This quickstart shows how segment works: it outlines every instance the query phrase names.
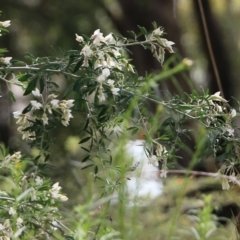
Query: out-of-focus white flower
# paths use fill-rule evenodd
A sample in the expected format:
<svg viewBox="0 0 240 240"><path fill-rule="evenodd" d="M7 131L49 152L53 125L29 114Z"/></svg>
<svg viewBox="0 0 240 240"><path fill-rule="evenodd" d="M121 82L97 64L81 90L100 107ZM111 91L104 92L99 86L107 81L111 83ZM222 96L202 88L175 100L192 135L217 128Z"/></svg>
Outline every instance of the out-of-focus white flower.
<svg viewBox="0 0 240 240"><path fill-rule="evenodd" d="M152 156L148 157L148 163L154 165L152 166L158 167L158 159L156 155L150 155Z"/></svg>
<svg viewBox="0 0 240 240"><path fill-rule="evenodd" d="M232 109L230 113L231 118L234 118L237 114L236 110L234 109Z"/></svg>
<svg viewBox="0 0 240 240"><path fill-rule="evenodd" d="M118 95L118 93L120 90L120 88L116 88L115 87L111 88L111 90L113 95Z"/></svg>
<svg viewBox="0 0 240 240"><path fill-rule="evenodd" d="M167 169L162 168L161 172L160 177L165 178L167 177L167 173L168 173Z"/></svg>
<svg viewBox="0 0 240 240"><path fill-rule="evenodd" d="M105 94L101 91L103 90L99 90L98 94L99 92L98 96L99 100L99 102L102 102L106 100Z"/></svg>
<svg viewBox="0 0 240 240"><path fill-rule="evenodd" d="M61 194L59 194L59 192L61 189L60 185L59 187L59 182L55 183L52 187L52 189L50 189L50 193L53 198L58 199L62 201L65 201L69 199L65 196Z"/></svg>
<svg viewBox="0 0 240 240"><path fill-rule="evenodd" d="M106 78L102 75L99 75L97 78L97 82L101 83L105 81Z"/></svg>
<svg viewBox="0 0 240 240"><path fill-rule="evenodd" d="M108 68L104 68L102 72L102 74L106 79L110 74L110 70Z"/></svg>
<svg viewBox="0 0 240 240"><path fill-rule="evenodd" d="M1 231L5 229L4 225L0 223L0 231Z"/></svg>
<svg viewBox="0 0 240 240"><path fill-rule="evenodd" d="M18 217L17 220L16 224L19 229L22 225L23 221L23 219L19 217Z"/></svg>
<svg viewBox="0 0 240 240"><path fill-rule="evenodd" d="M42 118L44 126L45 125L49 124L48 123L48 118L46 113L43 113Z"/></svg>
<svg viewBox="0 0 240 240"><path fill-rule="evenodd" d="M10 60L11 62L12 57L4 57L6 58L2 57L1 56L0 60L3 64L10 65Z"/></svg>
<svg viewBox="0 0 240 240"><path fill-rule="evenodd" d="M35 179L36 184L39 186L41 186L43 183L43 179L41 177L37 176Z"/></svg>
<svg viewBox="0 0 240 240"><path fill-rule="evenodd" d="M227 179L222 177L221 179L222 189L225 190L229 190L230 188L230 187L229 183Z"/></svg>
<svg viewBox="0 0 240 240"><path fill-rule="evenodd" d="M5 28L9 27L11 24L11 20L6 20L8 21L0 22L0 26L4 27Z"/></svg>
<svg viewBox="0 0 240 240"><path fill-rule="evenodd" d="M16 210L12 207L10 207L9 211L9 215L15 215L16 214Z"/></svg>
<svg viewBox="0 0 240 240"><path fill-rule="evenodd" d="M84 41L83 37L78 35L79 34L75 34L76 38L76 41L80 42L80 43Z"/></svg>
<svg viewBox="0 0 240 240"><path fill-rule="evenodd" d="M40 92L38 88L36 88L36 89L32 91L32 94L36 97L41 97L42 94Z"/></svg>
<svg viewBox="0 0 240 240"><path fill-rule="evenodd" d="M158 144L157 147L156 151L156 155L159 157L162 157L165 153L166 155L167 151L165 147L160 144Z"/></svg>
<svg viewBox="0 0 240 240"><path fill-rule="evenodd" d="M225 130L228 134L228 136L234 136L234 129L230 128L226 128Z"/></svg>
<svg viewBox="0 0 240 240"><path fill-rule="evenodd" d="M30 102L32 106L33 110L37 110L41 108L42 106L42 104L41 103L36 101L37 100L31 100Z"/></svg>
<svg viewBox="0 0 240 240"><path fill-rule="evenodd" d="M115 81L110 79L107 81L107 82L110 87L114 87L114 85Z"/></svg>

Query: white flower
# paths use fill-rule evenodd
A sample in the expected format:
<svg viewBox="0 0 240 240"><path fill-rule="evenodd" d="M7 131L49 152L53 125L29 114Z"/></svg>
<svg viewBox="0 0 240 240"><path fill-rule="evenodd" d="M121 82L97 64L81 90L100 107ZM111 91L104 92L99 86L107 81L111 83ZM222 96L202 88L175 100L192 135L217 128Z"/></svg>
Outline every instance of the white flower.
<svg viewBox="0 0 240 240"><path fill-rule="evenodd" d="M90 57L92 53L92 51L89 45L85 45L81 52L85 57Z"/></svg>
<svg viewBox="0 0 240 240"><path fill-rule="evenodd" d="M217 92L209 97L209 100L220 101L221 102L225 102L226 104L227 100L226 100L220 96L221 92L219 92L221 91Z"/></svg>
<svg viewBox="0 0 240 240"><path fill-rule="evenodd" d="M108 68L104 68L102 72L102 74L106 79L110 74L110 70Z"/></svg>
<svg viewBox="0 0 240 240"><path fill-rule="evenodd" d="M120 91L120 88L114 88L116 87L112 88L111 89L113 95L118 95L118 91Z"/></svg>
<svg viewBox="0 0 240 240"><path fill-rule="evenodd" d="M36 195L36 191L33 187L31 193L30 191L31 201L35 201L37 199Z"/></svg>
<svg viewBox="0 0 240 240"><path fill-rule="evenodd" d="M49 124L48 123L48 118L46 113L43 113L42 118L44 126L45 125Z"/></svg>
<svg viewBox="0 0 240 240"><path fill-rule="evenodd" d="M74 106L73 102L75 101L73 100L67 100L66 103L66 107L69 108L73 107Z"/></svg>
<svg viewBox="0 0 240 240"><path fill-rule="evenodd" d="M15 215L16 214L16 210L12 207L10 207L9 211L9 215Z"/></svg>
<svg viewBox="0 0 240 240"><path fill-rule="evenodd" d="M107 81L107 82L110 87L114 87L114 85L115 81L110 79Z"/></svg>
<svg viewBox="0 0 240 240"><path fill-rule="evenodd" d="M68 199L68 197L64 195L60 194L58 194L58 199L62 201L67 201Z"/></svg>
<svg viewBox="0 0 240 240"><path fill-rule="evenodd" d="M5 229L4 225L0 223L0 231L1 231Z"/></svg>
<svg viewBox="0 0 240 240"><path fill-rule="evenodd" d="M237 114L235 109L232 109L230 113L231 118L234 118Z"/></svg>
<svg viewBox="0 0 240 240"><path fill-rule="evenodd" d="M19 119L20 115L21 115L23 114L19 111L15 111L17 112L13 112L13 114L14 118Z"/></svg>
<svg viewBox="0 0 240 240"><path fill-rule="evenodd" d="M69 119L74 117L72 115L71 113L71 110L69 109L65 109L63 112L63 119L67 121L71 120Z"/></svg>
<svg viewBox="0 0 240 240"><path fill-rule="evenodd" d="M160 36L164 33L163 32L160 28L160 27L156 29L152 32L153 36Z"/></svg>
<svg viewBox="0 0 240 240"><path fill-rule="evenodd" d="M33 110L37 110L41 108L42 106L43 105L35 100L31 100L30 102L32 106Z"/></svg>
<svg viewBox="0 0 240 240"><path fill-rule="evenodd" d="M53 108L58 108L59 106L59 100L55 99L52 99L54 100L50 100L52 101L50 102Z"/></svg>
<svg viewBox="0 0 240 240"><path fill-rule="evenodd" d="M94 39L93 44L97 46L101 45L100 44L100 42L104 42L105 40L102 33L101 34L100 29L96 29L98 30L94 31L94 33L91 37L91 39Z"/></svg>
<svg viewBox="0 0 240 240"><path fill-rule="evenodd" d="M6 20L8 21L0 22L0 26L4 27L5 28L9 27L11 24L11 20Z"/></svg>
<svg viewBox="0 0 240 240"><path fill-rule="evenodd" d="M61 187L60 187L58 182L53 185L51 190L50 191L51 196L56 199L58 199L62 201L65 201L69 199L65 196L61 194L59 194L59 192L61 189Z"/></svg>
<svg viewBox="0 0 240 240"><path fill-rule="evenodd" d="M35 179L36 184L39 186L41 186L43 183L43 179L41 177L37 176Z"/></svg>
<svg viewBox="0 0 240 240"><path fill-rule="evenodd" d="M102 71L102 74L101 75L97 77L97 81L100 83L101 83L107 79L107 78L110 74L110 70L108 68L104 68Z"/></svg>
<svg viewBox="0 0 240 240"><path fill-rule="evenodd" d="M157 147L156 151L156 155L159 157L161 157L167 153L167 151L165 147L160 144L158 144Z"/></svg>
<svg viewBox="0 0 240 240"><path fill-rule="evenodd" d="M162 39L164 38L160 39L163 41L164 46L170 53L174 53L173 48L172 50L172 45L176 44L175 43L171 41L169 41L166 39Z"/></svg>
<svg viewBox="0 0 240 240"><path fill-rule="evenodd" d="M226 178L222 177L221 179L222 189L225 190L229 190L230 188L230 186L228 180Z"/></svg>
<svg viewBox="0 0 240 240"><path fill-rule="evenodd" d="M230 128L226 128L225 130L228 134L228 136L234 136L234 129Z"/></svg>
<svg viewBox="0 0 240 240"><path fill-rule="evenodd" d="M80 42L80 43L84 41L83 37L78 35L79 34L75 34L76 38L76 41Z"/></svg>
<svg viewBox="0 0 240 240"><path fill-rule="evenodd" d="M13 58L11 57L4 57L6 58L2 57L1 56L0 60L3 64L10 65L10 60Z"/></svg>
<svg viewBox="0 0 240 240"><path fill-rule="evenodd" d="M99 96L98 94L99 102L102 102L106 100L105 94L103 93L101 92L103 91L99 91Z"/></svg>
<svg viewBox="0 0 240 240"><path fill-rule="evenodd" d="M38 88L36 88L36 89L32 91L32 94L36 97L41 97L42 93L41 95L40 92Z"/></svg>
<svg viewBox="0 0 240 240"><path fill-rule="evenodd" d="M148 163L154 165L152 166L158 167L158 159L156 155L153 155L148 158Z"/></svg>
<svg viewBox="0 0 240 240"><path fill-rule="evenodd" d="M107 43L114 43L114 39L112 35L112 33L108 34L104 39L104 41Z"/></svg>
<svg viewBox="0 0 240 240"><path fill-rule="evenodd" d="M18 217L17 220L16 224L19 229L22 225L23 221L23 219L19 217Z"/></svg>
<svg viewBox="0 0 240 240"><path fill-rule="evenodd" d="M106 78L102 75L101 75L97 77L97 82L102 83L105 79Z"/></svg>
<svg viewBox="0 0 240 240"><path fill-rule="evenodd" d="M162 168L161 172L160 177L166 178L167 177L167 173L168 173L167 169Z"/></svg>

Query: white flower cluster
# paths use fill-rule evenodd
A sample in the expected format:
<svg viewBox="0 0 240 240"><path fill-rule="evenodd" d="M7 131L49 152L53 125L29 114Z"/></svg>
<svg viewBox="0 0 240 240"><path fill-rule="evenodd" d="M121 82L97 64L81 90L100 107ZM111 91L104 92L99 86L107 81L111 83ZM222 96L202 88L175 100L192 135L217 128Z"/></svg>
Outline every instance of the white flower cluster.
<svg viewBox="0 0 240 240"><path fill-rule="evenodd" d="M103 92L103 84L104 84L110 87L111 91L113 95L118 95L118 93L120 90L120 88L116 88L114 84L116 82L113 80L108 78L110 75L110 69L108 68L104 68L102 71L102 72L96 79L99 84L99 88L98 95L99 101L101 102L106 100L106 98Z"/></svg>
<svg viewBox="0 0 240 240"><path fill-rule="evenodd" d="M12 57L0 57L0 62L4 64L5 65L10 65L10 60L11 62ZM5 28L9 27L11 25L11 21L9 20L1 22L0 23L0 27ZM0 36L2 36L1 31L0 29Z"/></svg>
<svg viewBox="0 0 240 240"><path fill-rule="evenodd" d="M62 201L66 201L69 199L64 195L60 194L59 191L61 190L61 186L60 188L58 181L57 183L53 184L52 189L50 189L50 193L52 197L52 198L57 199Z"/></svg>
<svg viewBox="0 0 240 240"><path fill-rule="evenodd" d="M88 67L88 62L91 58L95 58L96 59L94 63L94 68L113 68L113 67L117 68L122 69L122 67L127 65L128 63L125 58L124 61L121 57L122 53L121 55L120 49L122 49L117 46L117 43L113 37L112 33L108 34L105 38L103 35L104 34L100 32L100 29L96 29L91 37L89 42L85 44L81 51L81 53L84 57L84 61L83 66ZM76 34L76 40L81 43L84 43L84 39L80 36ZM99 46L103 45L103 47Z"/></svg>
<svg viewBox="0 0 240 240"><path fill-rule="evenodd" d="M5 157L1 162L0 160L0 168L3 167L5 167L9 165L10 164L15 163L15 162L20 160L21 158L21 152L18 151L11 155L10 154Z"/></svg>
<svg viewBox="0 0 240 240"><path fill-rule="evenodd" d="M148 163L154 165L152 166L158 167L159 165L159 161L163 162L162 163L162 165L160 177L164 177L166 178L168 170L167 165L168 152L165 147L158 143L157 144L156 155L152 155L148 157Z"/></svg>
<svg viewBox="0 0 240 240"><path fill-rule="evenodd" d="M49 115L50 115L55 111L61 114L61 122L64 126L68 126L69 124L70 118L74 118L71 112L71 108L74 106L73 102L75 101L73 100L61 100L56 99L57 95L53 94L49 95L45 101L44 99L38 88L37 88L32 92L33 96L38 100L31 100L30 103L33 111L38 110L42 110L42 114L40 119L41 119L44 125L47 125L49 121ZM13 113L14 117L14 118L18 119L16 123L20 125L17 130L22 134L22 139L30 139L28 138L34 139L35 137L35 133L31 131L27 131L26 129L34 125L35 120L38 119L37 115L32 115L22 114L21 112L17 111Z"/></svg>

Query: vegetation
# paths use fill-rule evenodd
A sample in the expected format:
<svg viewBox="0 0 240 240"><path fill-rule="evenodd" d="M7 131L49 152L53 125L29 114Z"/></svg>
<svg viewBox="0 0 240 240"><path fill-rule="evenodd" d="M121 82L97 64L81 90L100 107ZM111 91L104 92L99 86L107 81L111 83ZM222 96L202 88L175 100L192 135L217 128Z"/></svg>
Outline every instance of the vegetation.
<svg viewBox="0 0 240 240"><path fill-rule="evenodd" d="M20 61L8 56L5 48L0 48L0 80L8 86L9 97L13 102L18 100L12 85L18 86L27 102L25 106L12 113L20 136L27 144L19 144L14 151L3 144L0 145L1 186L0 197L0 239L143 239L147 237L151 239L229 239L231 230L231 239L237 239L238 222L231 217L238 215L233 212L225 219L218 218L219 207L234 199L238 210L237 193L240 185L239 176L239 129L234 122L239 116L239 101L235 100L236 107L232 107L219 91L211 95L206 89L199 92L192 90L191 94L174 95L156 90L159 82L177 73L187 71L191 65L191 61L174 57L173 42L167 39L162 28L153 23L153 31L139 26L139 33L131 32L131 39L112 33L105 36L98 28L90 37L76 34L76 40L79 44L79 50L55 50L52 56L36 57L29 53ZM143 199L146 205L140 206L140 199L136 197L132 203L126 190L127 181L131 181L131 176L137 175L141 161L135 163L129 157L126 147L128 141L141 138L145 154L149 164L158 167L159 176L165 185L161 196L153 200L147 196ZM52 172L59 167L51 164L63 165L63 171L68 169L62 161L56 161L60 154L56 150L65 147L70 157L79 158L71 163L82 170L72 172L83 196L78 201L70 187L68 195L63 193L58 181L53 181ZM129 57L128 47L138 45L151 52L153 56L163 67L160 74L139 76ZM214 185L215 193L197 196L198 188ZM69 135L66 141L59 136L72 122L75 126L75 132ZM7 34L11 21L7 20L0 22L1 35ZM193 170L201 161L207 161L208 171ZM179 153L183 150L189 154L191 159L186 159ZM166 51L173 54L164 64ZM183 160L188 163L186 167L177 166ZM190 140L195 142L193 149L186 143ZM171 63L177 61L176 65L171 69ZM73 182L67 182L64 187L70 186ZM212 163L218 169L211 168ZM175 82L175 86L182 87Z"/></svg>

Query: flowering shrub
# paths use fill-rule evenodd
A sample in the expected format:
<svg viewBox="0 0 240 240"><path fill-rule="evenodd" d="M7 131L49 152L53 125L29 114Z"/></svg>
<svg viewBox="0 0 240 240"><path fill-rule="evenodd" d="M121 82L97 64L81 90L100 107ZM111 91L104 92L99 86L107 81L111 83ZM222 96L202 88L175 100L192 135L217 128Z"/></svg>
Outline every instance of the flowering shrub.
<svg viewBox="0 0 240 240"><path fill-rule="evenodd" d="M154 30L149 32L144 28L140 27L140 34L132 33L134 39L129 39L109 33L105 38L98 28L90 38L76 34L76 40L80 46L78 50L71 50L63 52L61 57L36 57L29 55L30 63L20 62L4 56L6 49L0 49L0 79L8 85L15 84L22 87L25 96L29 95L31 99L29 103L23 110L14 112L13 116L18 126L17 130L28 143L39 150L39 155L34 158L22 157L21 152L10 154L1 145L1 169L9 173L3 180L11 182L12 188L0 192L1 211L0 228L0 239L12 239L20 237L26 239L46 239L57 234L70 238L63 230L64 226L59 219L58 204L68 198L61 193L61 188L58 183L53 183L45 177L50 155L49 149L54 137L50 134L52 129L61 125L67 127L74 116L75 111L81 112L85 119L82 125L80 147L87 153L81 161L85 164L84 168L94 167L94 177L104 182L104 196L109 195L118 188L119 176L114 175L112 180L110 172L125 174L130 169L135 170L137 165L132 167L127 163L120 166L114 165L113 154L111 150L111 145L119 135L137 134L144 128L145 143L144 148L150 164L157 166L161 163L160 176L166 178L171 169L168 161L177 159L177 152L183 144L182 136L188 136L189 129L184 128L184 123L186 119L198 122L205 128L205 145L197 152L202 152L196 157L213 156L216 160L220 159L223 163L217 173L209 173L209 175L220 179L223 189L230 189L230 183L240 185L238 172L235 166L239 163L239 138L232 120L237 117L239 109L233 109L219 92L211 95L205 92L201 95L194 92L184 100L177 96L173 96L169 99L160 98L154 94L151 87L156 84L151 76L143 78L139 76L127 56L127 47L134 45L140 45L150 50L155 58L163 65L165 51L173 53L172 47L174 43L162 37L164 33L162 29L153 24ZM55 80L56 75L66 79L68 87L62 95L58 90L58 84ZM161 114L152 115L147 106L148 101L163 106ZM6 28L10 26L10 21L0 22L1 35L8 32ZM139 41L138 36L144 36L145 40ZM13 92L11 99L15 100ZM190 172L186 169L184 173Z"/></svg>

